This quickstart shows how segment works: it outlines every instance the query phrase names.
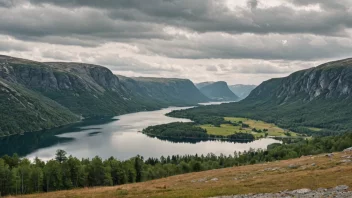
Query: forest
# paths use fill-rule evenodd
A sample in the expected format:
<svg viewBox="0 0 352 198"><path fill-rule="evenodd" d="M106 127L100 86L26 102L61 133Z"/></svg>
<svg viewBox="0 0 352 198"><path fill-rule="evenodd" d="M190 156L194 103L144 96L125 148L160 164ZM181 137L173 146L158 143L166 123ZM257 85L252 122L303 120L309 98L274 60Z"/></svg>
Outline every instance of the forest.
<svg viewBox="0 0 352 198"><path fill-rule="evenodd" d="M351 123L347 118L350 117L351 112L350 108L351 104L346 102L336 103L331 103L316 101L310 103L304 106L297 105L291 104L293 105L280 106L280 108L274 107L269 104L253 106L253 103L243 101L236 103L223 104L215 106L204 106L190 109L173 111L167 114L169 117L184 118L190 119L196 123L201 124L208 123L215 126L221 124L224 117L240 117L263 121L267 123L271 123L288 130L298 133L310 136L327 136L339 134L339 133L349 131ZM321 129L319 132L309 129L313 127ZM212 122L211 124L208 117L214 118ZM319 110L324 108L325 112ZM311 110L315 108L316 110Z"/></svg>
<svg viewBox="0 0 352 198"><path fill-rule="evenodd" d="M62 150L57 150L55 159L46 162L39 159L35 159L31 161L25 158L21 158L16 154L9 156L6 155L0 158L0 195L14 195L53 191L98 186L107 186L120 185L128 183L141 182L185 173L202 171L221 168L246 165L286 159L295 158L306 155L312 155L330 152L341 151L352 146L352 133L346 133L337 136L319 137L308 139L302 139L296 140L292 143L285 142L282 144L273 144L268 146L267 150L250 150L246 152L236 152L232 155L227 156L223 155L217 156L213 154L203 155L188 155L182 156L178 155L156 158L151 158L145 159L141 156L137 156L128 160L120 161L113 157L105 160L97 156L92 159L81 159L71 156L67 157L67 153Z"/></svg>
<svg viewBox="0 0 352 198"><path fill-rule="evenodd" d="M255 140L255 138L252 134L248 133L237 133L230 135L226 136L216 135L212 135L208 134L206 130L196 125L196 123L190 123L176 122L172 123L154 126L150 126L143 130L142 132L147 135L162 138L177 138L181 139L185 138L208 139L220 139L238 141L244 141L246 142ZM225 123L231 123L227 121L222 118L222 120L217 120L218 124ZM209 122L213 124L215 120ZM202 122L208 124L208 122L204 121Z"/></svg>

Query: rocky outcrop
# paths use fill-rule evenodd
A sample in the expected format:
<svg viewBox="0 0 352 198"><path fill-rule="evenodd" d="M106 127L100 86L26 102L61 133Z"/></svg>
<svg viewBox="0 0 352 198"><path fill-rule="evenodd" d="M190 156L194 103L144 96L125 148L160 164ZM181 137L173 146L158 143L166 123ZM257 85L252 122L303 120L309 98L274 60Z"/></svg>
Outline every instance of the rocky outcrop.
<svg viewBox="0 0 352 198"><path fill-rule="evenodd" d="M306 189L308 188L299 189L291 191L286 190L278 193L269 193L257 194L239 195L227 196L213 197L216 198L274 198L272 197L279 198L293 198L297 197L302 198L313 198L311 197L328 198L334 197L343 198L348 198L352 197L352 191L348 191L349 186L343 185L341 185L334 188L327 189L325 188L320 188L316 190Z"/></svg>
<svg viewBox="0 0 352 198"><path fill-rule="evenodd" d="M286 103L296 101L308 102L319 99L327 100L331 99L336 100L352 99L352 58L343 60L327 63L314 68L296 72L285 78L277 79L273 79L263 83L254 90L251 93L248 98L250 100L256 99L267 100L275 100L281 103Z"/></svg>

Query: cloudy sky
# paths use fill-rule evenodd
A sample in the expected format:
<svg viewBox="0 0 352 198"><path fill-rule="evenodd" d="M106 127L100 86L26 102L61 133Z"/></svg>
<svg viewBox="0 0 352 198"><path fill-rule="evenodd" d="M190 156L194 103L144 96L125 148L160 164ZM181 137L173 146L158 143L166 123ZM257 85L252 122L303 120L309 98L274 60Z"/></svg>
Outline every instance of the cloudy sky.
<svg viewBox="0 0 352 198"><path fill-rule="evenodd" d="M129 76L151 76L189 78L195 82L224 80L232 84L258 84L270 78L285 76L292 72L311 67L330 60L352 57L352 0L204 0L0 0L0 54L8 55L42 61L68 61L92 63L106 66L118 74Z"/></svg>

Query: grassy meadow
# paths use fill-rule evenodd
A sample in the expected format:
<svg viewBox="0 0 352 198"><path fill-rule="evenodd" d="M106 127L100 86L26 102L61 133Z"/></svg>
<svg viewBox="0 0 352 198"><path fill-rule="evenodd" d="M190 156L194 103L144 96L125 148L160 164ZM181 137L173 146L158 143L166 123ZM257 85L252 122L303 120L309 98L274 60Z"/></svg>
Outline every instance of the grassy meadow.
<svg viewBox="0 0 352 198"><path fill-rule="evenodd" d="M263 137L264 137L265 133L266 133L270 136L280 137L284 137L288 136L287 133L289 133L291 137L293 137L297 136L297 134L291 131L286 130L279 127L274 124L263 122L265 121L254 120L246 118L236 117L224 117L225 121L229 121L233 124L222 124L219 127L209 124L200 125L200 127L206 130L209 135L215 135L226 136L231 135L237 133L249 133L253 134L256 138ZM245 123L243 124L249 125L249 127L242 127L241 123ZM252 129L260 130L263 132L256 132ZM239 126L232 125L236 122ZM264 132L264 130L268 131Z"/></svg>

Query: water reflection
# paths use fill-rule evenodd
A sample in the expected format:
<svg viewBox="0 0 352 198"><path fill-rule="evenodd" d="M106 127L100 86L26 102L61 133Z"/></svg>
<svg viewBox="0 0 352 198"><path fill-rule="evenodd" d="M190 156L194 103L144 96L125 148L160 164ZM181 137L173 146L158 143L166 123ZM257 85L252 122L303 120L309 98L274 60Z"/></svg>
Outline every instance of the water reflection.
<svg viewBox="0 0 352 198"><path fill-rule="evenodd" d="M16 135L0 138L0 157L6 154L11 155L16 153L21 156L26 156L26 155L35 151L40 148L45 148L57 145L61 145L66 144L75 140L74 138L57 136L57 135L69 132L79 132L84 131L89 129L84 127L92 125L103 125L112 122L116 121L116 119L109 117L111 118L88 119L83 122L81 122L53 129L30 133L25 133L22 135ZM99 130L102 128L89 128Z"/></svg>
<svg viewBox="0 0 352 198"><path fill-rule="evenodd" d="M226 155L232 154L236 151L242 152L251 148L257 149L261 148L265 148L270 144L275 143L280 141L272 139L263 139L252 142L242 143L226 142L220 141L165 139L150 137L141 133L142 129L152 125L156 125L174 122L191 122L187 119L172 118L164 115L174 110L189 108L190 107L171 107L156 111L134 113L111 118L85 120L84 122L79 123L55 129L34 133L27 133L23 135L13 136L0 139L0 155L17 153L21 156L25 156L31 159L38 157L44 160L53 159L56 149L64 149L67 153L80 158L91 158L95 156L99 156L106 159L112 156L122 160L139 155L146 157L157 157L170 155L203 154L213 153L218 155L222 153Z"/></svg>
<svg viewBox="0 0 352 198"><path fill-rule="evenodd" d="M211 140L207 139L197 138L177 138L167 137L163 137L148 135L150 137L158 139L162 141L165 141L175 143L187 143L194 144L202 142L207 142L212 141L216 142L239 143L247 143L252 142L254 141L246 140L233 140L225 139L227 140L217 139Z"/></svg>

